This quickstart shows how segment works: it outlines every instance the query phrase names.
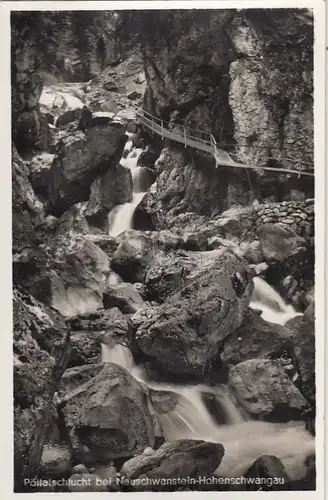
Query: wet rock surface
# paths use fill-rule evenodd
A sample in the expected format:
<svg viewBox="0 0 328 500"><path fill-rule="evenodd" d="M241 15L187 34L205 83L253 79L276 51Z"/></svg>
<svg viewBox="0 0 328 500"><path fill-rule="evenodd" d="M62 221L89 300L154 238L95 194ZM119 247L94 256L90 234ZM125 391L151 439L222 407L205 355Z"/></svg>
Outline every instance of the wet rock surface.
<svg viewBox="0 0 328 500"><path fill-rule="evenodd" d="M154 436L152 416L148 408L147 397L142 386L124 369L117 365L110 363L106 363L98 374L67 394L63 397L62 410L66 424L70 432L71 440L75 456L82 458L82 462L88 458L97 461L102 461L117 457L130 456L134 453L142 451L145 447L154 445Z"/></svg>
<svg viewBox="0 0 328 500"><path fill-rule="evenodd" d="M47 427L56 413L56 408L54 402L54 394L59 385L60 379L67 365L69 350L69 341L68 332L59 314L43 305L21 290L14 289L13 301L14 313L14 338L13 342L14 356L14 435L15 491L21 491L24 487L23 479L34 477L40 466L43 447L47 439Z"/></svg>
<svg viewBox="0 0 328 500"><path fill-rule="evenodd" d="M190 477L198 477L204 475L211 474L219 465L224 454L224 448L220 444L194 440L181 440L163 444L157 451L152 450L149 454L140 455L125 462L121 472L130 479L140 478L159 479Z"/></svg>
<svg viewBox="0 0 328 500"><path fill-rule="evenodd" d="M265 321L256 312L249 310L245 316L242 325L224 340L220 358L222 362L234 365L247 360L255 358L265 359L266 358L279 358L285 355L291 356L294 350L293 333L283 326Z"/></svg>
<svg viewBox="0 0 328 500"><path fill-rule="evenodd" d="M229 386L236 395L237 399L247 412L254 418L275 421L285 421L301 419L304 412L309 410L309 404L296 387L285 371L283 363L279 361L256 359L251 359L238 364L230 370Z"/></svg>
<svg viewBox="0 0 328 500"><path fill-rule="evenodd" d="M138 329L135 336L136 343L154 365L155 369L168 374L202 377L210 361L216 356L219 344L225 337L242 323L244 315L249 303L252 290L252 281L250 281L245 267L231 256L225 256L212 262L212 266L195 276L190 276L186 284L163 304L156 309L150 320L145 321Z"/></svg>
<svg viewBox="0 0 328 500"><path fill-rule="evenodd" d="M82 132L77 132L62 140L57 154L52 164L49 175L49 199L51 208L55 214L61 214L71 206L78 202L87 200L90 193L90 185L97 175L116 165L116 161L120 158L126 141L126 137L122 126L108 124L107 126L97 126Z"/></svg>

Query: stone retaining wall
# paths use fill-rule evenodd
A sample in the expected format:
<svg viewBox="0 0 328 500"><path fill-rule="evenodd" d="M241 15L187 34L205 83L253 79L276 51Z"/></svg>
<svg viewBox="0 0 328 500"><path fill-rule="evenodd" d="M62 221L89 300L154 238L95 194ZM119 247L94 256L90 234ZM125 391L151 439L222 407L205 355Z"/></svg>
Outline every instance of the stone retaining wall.
<svg viewBox="0 0 328 500"><path fill-rule="evenodd" d="M257 228L262 224L271 223L281 223L287 225L301 236L313 236L314 232L314 199L308 199L303 202L297 201L286 201L279 203L273 203L254 207L255 217L255 224Z"/></svg>

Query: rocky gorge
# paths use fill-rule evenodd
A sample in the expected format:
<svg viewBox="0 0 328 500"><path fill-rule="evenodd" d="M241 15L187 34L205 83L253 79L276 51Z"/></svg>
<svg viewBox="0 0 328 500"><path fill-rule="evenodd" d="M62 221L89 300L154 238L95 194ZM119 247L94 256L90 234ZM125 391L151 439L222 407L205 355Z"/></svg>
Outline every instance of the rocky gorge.
<svg viewBox="0 0 328 500"><path fill-rule="evenodd" d="M17 12L12 14L12 203L14 412L15 492L48 491L225 490L315 490L315 424L314 179L301 173L313 171L313 19L306 9L247 9L241 10L82 12ZM250 170L216 167L212 156L152 133L136 115L139 108L161 119L172 132L182 126L212 134L219 146L257 168ZM281 173L278 168L289 168L291 163L300 175ZM276 167L276 171L266 172L264 166Z"/></svg>

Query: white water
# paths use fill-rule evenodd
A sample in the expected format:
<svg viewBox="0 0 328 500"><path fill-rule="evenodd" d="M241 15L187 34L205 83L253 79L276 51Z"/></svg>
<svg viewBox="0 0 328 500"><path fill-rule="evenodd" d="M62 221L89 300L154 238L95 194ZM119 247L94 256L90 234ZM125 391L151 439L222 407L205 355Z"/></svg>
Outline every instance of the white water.
<svg viewBox="0 0 328 500"><path fill-rule="evenodd" d="M272 454L280 458L292 479L302 478L307 470L304 463L307 456L314 452L314 439L304 428L304 422L277 423L277 424L250 420L239 408L226 386L187 385L183 386L163 383L158 383L148 380L142 367L135 365L131 352L127 347L120 344L102 344L102 361L115 363L126 369L139 381L156 391L170 391L178 395L178 401L172 411L158 415L164 438L169 441L186 438L203 440L222 443L225 449L225 454L216 474L226 477L236 477L242 475L260 455ZM142 150L134 148L130 139L125 146L126 158L121 158L121 164L131 170L133 184L133 194L131 202L116 207L109 215L109 234L115 236L131 228L134 211L146 193L143 189L148 189L146 178L142 176L144 168L136 166ZM257 277L254 280L254 291L250 307L262 310L262 316L265 320L282 325L297 314L291 305L286 304L277 292L261 278ZM220 425L215 420L202 398L205 393L210 395L225 423ZM118 282L119 278L113 273L112 282ZM168 396L163 393L163 399Z"/></svg>
<svg viewBox="0 0 328 500"><path fill-rule="evenodd" d="M283 325L289 320L296 316L301 315L296 312L292 305L286 304L279 294L264 280L259 277L254 277L254 290L250 307L254 309L258 309L262 311L261 317L268 322L277 323Z"/></svg>
<svg viewBox="0 0 328 500"><path fill-rule="evenodd" d="M145 375L142 367L135 365L130 351L127 347L117 344L113 347L102 345L102 361L107 362L113 362L127 369L136 379L157 391L171 391L179 395L179 400L173 411L158 416L165 439L169 441L183 438L202 439L223 444L226 452L216 474L225 477L236 477L242 475L251 466L254 461L262 455L275 455L281 459L292 479L301 479L307 471L304 462L307 456L315 451L314 438L305 430L303 422L271 423L251 420L240 410L230 394L227 387L223 385L212 387L204 385L184 386L149 381ZM297 314L290 306L286 305L279 295L266 283L261 278L255 278L255 287L252 303L252 307L263 310L264 319L281 324ZM223 412L226 421L226 425L218 425L210 413L202 397L202 393L211 394Z"/></svg>
<svg viewBox="0 0 328 500"><path fill-rule="evenodd" d="M142 176L145 169L142 167L137 167L138 159L143 150L139 148L133 148L132 141L130 140L126 143L124 151L128 153L126 158L121 157L120 164L131 170L133 184L132 197L132 201L121 205L114 208L109 215L109 235L116 236L127 230L132 228L132 222L134 213L136 208L142 200L146 193L146 191L140 191L140 186L146 183L142 183Z"/></svg>

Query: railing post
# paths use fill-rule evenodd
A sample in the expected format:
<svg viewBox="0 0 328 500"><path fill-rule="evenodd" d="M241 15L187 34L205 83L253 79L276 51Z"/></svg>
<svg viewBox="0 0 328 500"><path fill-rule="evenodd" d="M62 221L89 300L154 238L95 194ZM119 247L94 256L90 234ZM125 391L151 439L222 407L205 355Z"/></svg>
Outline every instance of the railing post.
<svg viewBox="0 0 328 500"><path fill-rule="evenodd" d="M163 122L161 119L161 127L162 141L164 137L164 129Z"/></svg>
<svg viewBox="0 0 328 500"><path fill-rule="evenodd" d="M186 134L186 130L184 127L184 139L185 149L187 146L187 141Z"/></svg>

